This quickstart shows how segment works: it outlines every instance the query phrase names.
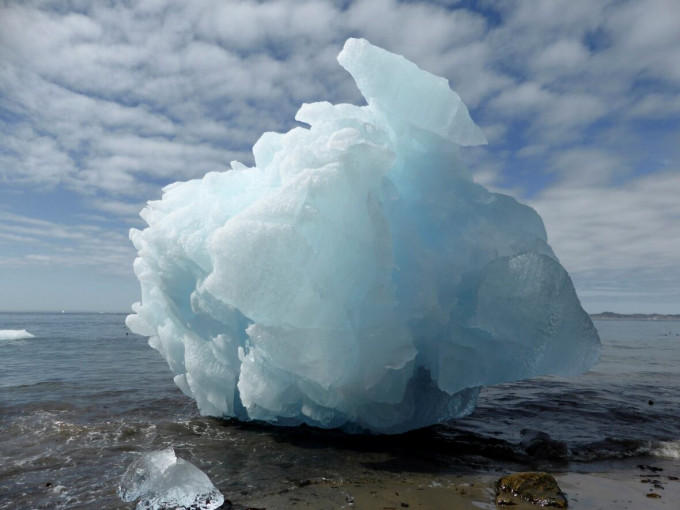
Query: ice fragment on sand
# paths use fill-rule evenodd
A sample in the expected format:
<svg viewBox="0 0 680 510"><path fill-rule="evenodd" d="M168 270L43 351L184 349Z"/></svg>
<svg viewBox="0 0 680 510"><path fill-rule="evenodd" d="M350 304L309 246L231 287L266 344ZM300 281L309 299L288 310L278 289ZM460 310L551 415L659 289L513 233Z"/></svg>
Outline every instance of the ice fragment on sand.
<svg viewBox="0 0 680 510"><path fill-rule="evenodd" d="M176 456L172 447L166 449L143 454L130 465L124 474L118 489L119 497L126 502L132 502L139 499L136 508L140 510L158 510L168 508L204 510L212 510L220 507L224 501L224 497L214 486L206 475L194 465Z"/></svg>
<svg viewBox="0 0 680 510"><path fill-rule="evenodd" d="M139 254L134 266L143 294L126 323L165 357L181 390L196 400L201 413L285 425L311 424L318 427L396 433L467 415L475 408L480 386L548 374L576 374L589 368L599 357L599 338L588 316L581 307L569 277L550 248L542 220L533 209L476 184L459 156L459 147L486 142L464 104L446 82L400 57L358 39L349 39L338 59L354 78L368 103L365 107L324 102L302 105L295 118L306 125L283 134L266 132L253 147L255 168L233 162L229 171L166 187L161 200L150 202L141 214L150 227L129 234Z"/></svg>

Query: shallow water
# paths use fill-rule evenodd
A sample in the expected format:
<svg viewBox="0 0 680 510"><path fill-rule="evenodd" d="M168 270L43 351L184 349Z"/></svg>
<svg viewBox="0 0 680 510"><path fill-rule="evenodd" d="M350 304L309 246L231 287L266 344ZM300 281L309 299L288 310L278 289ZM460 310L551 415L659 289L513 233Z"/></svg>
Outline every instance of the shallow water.
<svg viewBox="0 0 680 510"><path fill-rule="evenodd" d="M305 428L285 429L199 417L194 404L173 385L171 372L158 353L148 346L145 339L128 332L121 314L0 314L0 330L28 330L35 338L0 341L0 509L31 508L125 508L116 494L117 483L135 453L173 446L178 454L204 470L226 498L238 503L280 493L311 480L338 484L338 480L376 477L408 472L431 478L489 470L533 468L584 470L599 469L606 461L637 456L643 461L680 458L680 322L644 321L596 321L604 345L602 361L585 375L572 379L548 377L483 389L477 410L465 419L399 436L354 436ZM547 432L559 447L528 452L521 435L524 428Z"/></svg>

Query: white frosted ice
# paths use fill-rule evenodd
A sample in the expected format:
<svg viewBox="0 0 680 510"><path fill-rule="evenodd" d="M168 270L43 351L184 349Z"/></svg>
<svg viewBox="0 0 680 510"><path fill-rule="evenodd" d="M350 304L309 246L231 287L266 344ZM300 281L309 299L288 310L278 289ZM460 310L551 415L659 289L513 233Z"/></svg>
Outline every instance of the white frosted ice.
<svg viewBox="0 0 680 510"><path fill-rule="evenodd" d="M34 338L34 335L30 333L24 329L25 330L0 330L0 340L16 340L23 339Z"/></svg>
<svg viewBox="0 0 680 510"><path fill-rule="evenodd" d="M196 400L201 413L285 425L309 424L320 427L395 433L466 415L474 409L480 386L550 374L578 374L599 358L599 338L574 291L571 280L549 247L542 220L533 209L477 185L459 157L459 146L485 143L484 137L447 81L423 71L409 61L358 39L349 39L337 60L353 75L368 105L303 104L295 119L307 125L282 134L265 132L253 148L255 167L233 162L231 171L208 173L204 178L166 186L161 200L149 202L141 214L150 227L129 233L139 254L134 266L143 294L126 323L165 357L181 390Z"/></svg>
<svg viewBox="0 0 680 510"><path fill-rule="evenodd" d="M118 495L124 502L132 502L139 500L136 507L139 510L157 510L169 508L201 510L212 510L220 507L224 502L224 497L214 486L205 473L189 462L177 457L173 448L169 448L144 454L132 462L124 474L118 489Z"/></svg>

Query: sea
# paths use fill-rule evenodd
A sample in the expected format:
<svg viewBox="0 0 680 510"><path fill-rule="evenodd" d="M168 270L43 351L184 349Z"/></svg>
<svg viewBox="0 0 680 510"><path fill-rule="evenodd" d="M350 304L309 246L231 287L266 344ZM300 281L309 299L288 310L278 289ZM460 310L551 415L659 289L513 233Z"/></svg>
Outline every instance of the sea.
<svg viewBox="0 0 680 510"><path fill-rule="evenodd" d="M594 321L603 343L602 360L587 373L574 378L546 377L483 388L477 408L470 417L396 436L353 435L304 427L282 428L199 416L193 401L182 394L172 381L172 375L161 355L149 347L146 339L127 331L124 314L26 313L0 313L0 509L133 508L133 504L123 503L116 493L124 472L138 454L173 447L178 456L200 467L233 505L267 494L282 494L289 486L316 480L336 480L416 470L435 480L441 474L530 469L582 471L602 470L621 459L634 459L642 466L653 466L655 461L677 461L680 456L680 321L622 320ZM1 331L26 330L34 337L15 339Z"/></svg>

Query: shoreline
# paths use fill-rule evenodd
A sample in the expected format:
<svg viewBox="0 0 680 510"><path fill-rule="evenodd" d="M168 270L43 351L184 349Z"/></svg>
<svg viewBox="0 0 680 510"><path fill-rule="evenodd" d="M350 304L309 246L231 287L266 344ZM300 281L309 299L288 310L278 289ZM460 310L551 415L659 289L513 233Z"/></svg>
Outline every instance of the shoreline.
<svg viewBox="0 0 680 510"><path fill-rule="evenodd" d="M231 496L225 493L225 499L233 502L232 510L302 508L319 510L344 508L362 510L433 509L468 510L497 509L495 502L495 485L498 478L515 471L491 470L472 473L375 472L352 478L316 478L293 481L289 488L271 494ZM571 509L631 510L642 508L676 508L680 499L680 465L677 461L652 457L636 457L606 463L575 465L564 471L555 471L551 473L566 496ZM536 509L540 506L528 503L521 503L512 507L518 510Z"/></svg>
<svg viewBox="0 0 680 510"><path fill-rule="evenodd" d="M604 313L593 314L589 314L591 320L608 321L680 321L680 314L657 314L659 313L645 314L638 313L632 314L621 314L610 312L602 312Z"/></svg>

